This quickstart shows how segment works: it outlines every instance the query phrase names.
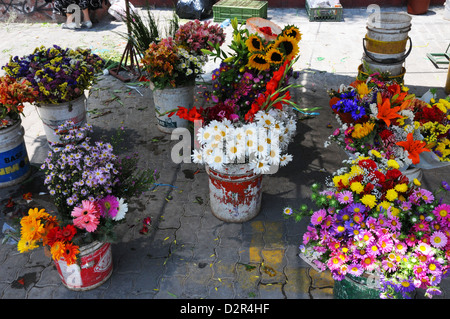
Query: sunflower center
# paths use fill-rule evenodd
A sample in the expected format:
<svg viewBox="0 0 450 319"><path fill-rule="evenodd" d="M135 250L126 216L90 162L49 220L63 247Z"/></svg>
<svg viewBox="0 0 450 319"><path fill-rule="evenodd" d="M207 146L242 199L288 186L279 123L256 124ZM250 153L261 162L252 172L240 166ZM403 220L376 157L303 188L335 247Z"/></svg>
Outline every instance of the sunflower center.
<svg viewBox="0 0 450 319"><path fill-rule="evenodd" d="M256 49L258 50L261 49L261 43L257 40L259 39L253 38L252 41L252 46Z"/></svg>

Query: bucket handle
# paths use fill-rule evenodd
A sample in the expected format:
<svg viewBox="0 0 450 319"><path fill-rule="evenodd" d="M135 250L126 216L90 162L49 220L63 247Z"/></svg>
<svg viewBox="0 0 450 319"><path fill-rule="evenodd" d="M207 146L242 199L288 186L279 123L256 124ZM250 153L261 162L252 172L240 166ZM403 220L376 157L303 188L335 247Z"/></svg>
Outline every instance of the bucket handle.
<svg viewBox="0 0 450 319"><path fill-rule="evenodd" d="M409 43L409 48L405 55L400 58L396 59L395 58L383 59L378 59L374 57L367 51L365 43L367 39L365 38L363 38L363 46L364 52L368 58L369 58L375 62L382 64L395 64L401 62L403 62L411 52L412 48L412 41L410 37L408 37Z"/></svg>

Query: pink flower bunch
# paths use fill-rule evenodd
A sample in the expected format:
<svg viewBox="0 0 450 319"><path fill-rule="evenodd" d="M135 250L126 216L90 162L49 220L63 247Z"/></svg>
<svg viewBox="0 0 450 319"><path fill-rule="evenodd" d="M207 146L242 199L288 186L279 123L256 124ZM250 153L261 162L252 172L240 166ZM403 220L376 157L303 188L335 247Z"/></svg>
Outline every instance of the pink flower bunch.
<svg viewBox="0 0 450 319"><path fill-rule="evenodd" d="M210 42L214 45L216 44L220 45L224 43L225 39L225 35L222 28L216 24L210 24L210 21L203 22L203 23L196 19L197 20L190 21L180 26L175 35L175 41L188 50L197 54L202 54L201 49L212 50Z"/></svg>
<svg viewBox="0 0 450 319"><path fill-rule="evenodd" d="M118 221L124 218L127 210L127 205L121 200L111 195L106 195L108 196L95 201L83 200L80 205L74 208L71 214L73 218L73 223L77 228L85 230L90 233L95 232L98 228L99 224L104 224L108 219Z"/></svg>
<svg viewBox="0 0 450 319"><path fill-rule="evenodd" d="M335 280L342 280L346 276L360 276L364 273L375 273L380 279L379 286L381 298L399 297L408 298L415 289L425 289L428 297L440 293L438 286L450 267L450 205L443 203L436 196L439 191L448 190L448 184L444 182L441 188L434 193L421 187L419 180L410 181L403 175L398 175L395 168L383 165L382 160L378 163L372 160L358 158L352 166L339 170L340 175L335 175L327 190L319 191L320 185L314 185L312 198L320 208L315 211L305 211L292 214L298 218L305 214L310 215L310 222L303 236L303 241L300 247L301 253L317 267L322 270L329 269Z"/></svg>

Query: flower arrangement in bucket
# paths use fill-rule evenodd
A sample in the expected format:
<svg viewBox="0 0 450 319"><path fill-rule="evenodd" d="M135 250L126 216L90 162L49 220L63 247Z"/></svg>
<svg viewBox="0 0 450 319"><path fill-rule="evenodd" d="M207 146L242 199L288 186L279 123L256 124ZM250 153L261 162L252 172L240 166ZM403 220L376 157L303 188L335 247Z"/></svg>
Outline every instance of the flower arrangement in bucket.
<svg viewBox="0 0 450 319"><path fill-rule="evenodd" d="M40 168L46 173L44 183L53 197L57 212L57 218L31 212L28 217L22 220L23 227L27 227L27 223L33 225L32 230L40 230L38 234L34 233L27 235L24 229L22 240L18 244L19 251L25 252L36 247L39 240L44 245L49 246L53 259L60 265L62 260L68 265L81 262L76 255L82 247L95 243L111 243L117 240L115 228L118 224L125 221L128 211L128 201L132 198L138 196L156 181L157 175L156 171L150 170L137 170L138 158L137 154L121 157L115 154L111 144L101 141L92 143L88 135L91 131L91 126L87 124L81 127L76 127L73 122L67 121L58 128L57 132L65 146L53 148Z"/></svg>
<svg viewBox="0 0 450 319"><path fill-rule="evenodd" d="M26 80L17 81L17 80L7 75L0 77L0 129L8 127L20 121L20 114L23 114L24 103L33 103L35 100L38 93L30 87Z"/></svg>
<svg viewBox="0 0 450 319"><path fill-rule="evenodd" d="M31 87L38 93L36 100L37 103L50 104L56 104L71 101L83 95L85 90L89 89L95 80L95 76L101 69L103 62L101 58L93 53L88 49L84 49L78 48L74 50L69 48L64 49L56 45L50 47L41 46L35 49L33 53L20 58L17 56L11 57L9 62L3 68L7 74L16 79L25 79L29 82Z"/></svg>
<svg viewBox="0 0 450 319"><path fill-rule="evenodd" d="M257 215L260 209L262 190L262 174L271 173L280 165L284 166L293 159L287 152L288 144L295 135L296 125L293 108L303 112L291 98L289 89L300 86L288 82L294 76L293 65L297 61L298 45L301 35L298 28L294 26L286 26L274 41L267 41L257 34L250 34L246 28L238 25L237 19L233 19L231 23L233 30L233 39L230 46L232 53L228 54L217 45L213 45L213 50L203 49L204 53L221 61L220 65L212 74L212 88L205 96L215 104L208 107L190 108L180 107L169 116L182 118L194 123L197 146L192 155L194 163L206 165L206 170L209 176L210 201L212 212L219 219L229 222L242 222L250 219Z"/></svg>
<svg viewBox="0 0 450 319"><path fill-rule="evenodd" d="M308 215L309 222L300 247L302 257L320 271L330 270L334 279L339 282L347 276L359 277L369 274L378 279L373 288L378 289L381 298L392 298L397 297L410 298L415 289L425 289L426 296L430 297L440 293L439 286L441 279L446 276L449 265L450 252L449 229L450 206L437 197L439 192L450 189L449 185L445 182L434 192L424 189L416 178L412 182L398 170L399 164L394 160L384 158L378 151L372 150L368 156L345 161L347 165L335 172L326 183L326 189L321 189L321 184L315 183L312 187L312 199L319 208L315 211L304 205L299 209L285 208L284 215L299 220Z"/></svg>
<svg viewBox="0 0 450 319"><path fill-rule="evenodd" d="M226 164L251 162L256 173L267 173L271 164L285 165L293 158L285 152L296 131L296 124L292 111L292 107L303 112L307 109L301 109L291 99L289 89L300 86L288 83L293 74L293 65L297 59L298 45L301 35L296 26L286 26L274 41L267 41L257 34L249 34L248 30L238 26L236 18L232 22L233 30L233 40L230 47L234 52L230 56L217 45L213 46L214 50L202 50L207 54L221 60L220 66L212 72L212 90L206 93L207 98L214 102L213 106L187 109L181 106L171 115L183 118L192 122L199 121L200 124L196 133L200 148L194 151L193 158L194 163L207 164L212 168L220 170Z"/></svg>
<svg viewBox="0 0 450 319"><path fill-rule="evenodd" d="M433 107L409 93L406 87L393 81L381 81L375 74L366 81L357 80L348 86L342 85L338 92L331 90L330 95L330 106L336 115L339 126L328 139L334 141L348 153L357 156L358 154L367 155L370 150L375 149L382 153L388 158L395 158L403 171L410 167L420 167L423 152L428 152L432 149L438 152L444 149L447 142L449 129L447 112L450 105L446 100L442 99ZM437 127L439 134L429 134L428 138L424 140L424 133L429 130L435 131ZM440 112L440 117L433 116ZM330 145L327 140L325 146Z"/></svg>

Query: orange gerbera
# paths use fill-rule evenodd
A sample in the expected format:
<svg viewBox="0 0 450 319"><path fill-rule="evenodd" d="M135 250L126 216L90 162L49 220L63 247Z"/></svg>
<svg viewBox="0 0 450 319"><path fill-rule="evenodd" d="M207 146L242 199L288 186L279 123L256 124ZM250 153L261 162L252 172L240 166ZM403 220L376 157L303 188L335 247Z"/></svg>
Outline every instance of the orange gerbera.
<svg viewBox="0 0 450 319"><path fill-rule="evenodd" d="M63 255L65 262L66 260L67 265L71 265L75 263L77 258L77 254L79 254L79 247L75 245L72 243L67 243L65 246L64 252Z"/></svg>
<svg viewBox="0 0 450 319"><path fill-rule="evenodd" d="M413 164L416 164L420 162L420 156L419 158L420 153L425 152L423 151L430 152L430 150L426 148L426 143L422 141L415 140L413 139L413 135L414 134L410 133L407 136L407 140L405 141L397 142L396 144L404 148L409 153L408 158L410 158L411 159Z"/></svg>
<svg viewBox="0 0 450 319"><path fill-rule="evenodd" d="M398 106L391 108L390 100L386 98L385 98L382 103L378 103L378 111L377 118L384 121L389 128L390 125L392 120L396 118L401 118L402 116L397 113L400 109L400 107Z"/></svg>
<svg viewBox="0 0 450 319"><path fill-rule="evenodd" d="M52 257L55 261L57 261L63 257L65 252L65 244L61 241L57 241L52 245L51 249L51 253Z"/></svg>

